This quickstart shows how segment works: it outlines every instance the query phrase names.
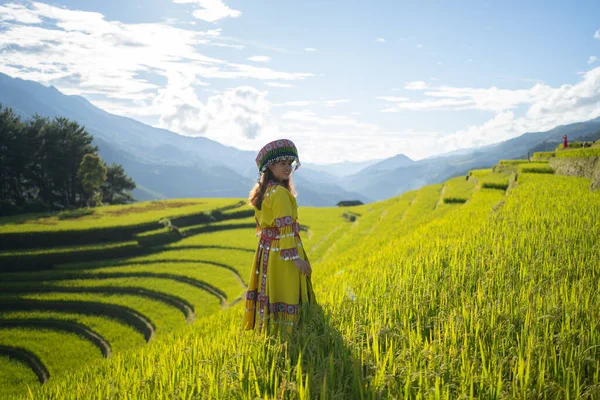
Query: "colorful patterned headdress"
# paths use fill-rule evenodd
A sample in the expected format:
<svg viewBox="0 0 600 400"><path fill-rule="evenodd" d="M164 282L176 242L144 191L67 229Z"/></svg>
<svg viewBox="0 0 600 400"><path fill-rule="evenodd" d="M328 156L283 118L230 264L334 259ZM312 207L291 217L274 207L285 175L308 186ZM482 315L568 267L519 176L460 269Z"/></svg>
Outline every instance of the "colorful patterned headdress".
<svg viewBox="0 0 600 400"><path fill-rule="evenodd" d="M269 143L260 150L256 158L256 162L259 172L264 172L269 164L286 159L294 159L296 162L295 171L301 165L296 147L292 141L287 139L280 139Z"/></svg>

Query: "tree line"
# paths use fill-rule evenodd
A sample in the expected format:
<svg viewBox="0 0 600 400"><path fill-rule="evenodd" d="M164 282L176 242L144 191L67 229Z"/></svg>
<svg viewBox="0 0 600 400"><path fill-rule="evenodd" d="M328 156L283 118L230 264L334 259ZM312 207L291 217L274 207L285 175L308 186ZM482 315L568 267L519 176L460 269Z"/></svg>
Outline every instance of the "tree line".
<svg viewBox="0 0 600 400"><path fill-rule="evenodd" d="M93 207L106 204L125 204L135 200L129 191L136 188L135 182L127 175L120 164L107 165L98 154L98 147L93 145L93 136L87 132L85 128L76 122L63 117L51 119L37 115L24 121L9 108L3 108L0 103L0 215L8 215L26 212L37 212L72 209L84 207Z"/></svg>

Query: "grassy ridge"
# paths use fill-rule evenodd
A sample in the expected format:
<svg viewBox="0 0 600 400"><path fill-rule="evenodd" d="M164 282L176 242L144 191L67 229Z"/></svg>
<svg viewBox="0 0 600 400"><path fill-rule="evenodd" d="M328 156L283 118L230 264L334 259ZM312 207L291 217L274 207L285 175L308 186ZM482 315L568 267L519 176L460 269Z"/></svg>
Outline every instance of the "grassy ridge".
<svg viewBox="0 0 600 400"><path fill-rule="evenodd" d="M465 203L471 196L476 186L476 182L473 180L467 180L462 176L460 177L452 178L445 182L443 189L442 196L442 203L439 204L440 207L443 204Z"/></svg>
<svg viewBox="0 0 600 400"><path fill-rule="evenodd" d="M40 294L27 294L19 296L23 299L40 300L62 300L93 301L103 303L126 306L139 312L150 319L155 326L157 332L161 331L166 332L174 331L186 324L185 317L176 309L161 302L147 298L133 295L104 294L50 293L42 293Z"/></svg>
<svg viewBox="0 0 600 400"><path fill-rule="evenodd" d="M149 222L155 222L164 217L184 215L208 211L231 204L238 200L232 199L206 198L208 199L181 199L144 202L127 205L121 205L107 206L94 209L73 211L70 217L69 213L49 214L30 214L0 218L0 224L2 228L2 233L21 232L32 232L75 230L84 230L92 228L105 228L141 224Z"/></svg>
<svg viewBox="0 0 600 400"><path fill-rule="evenodd" d="M40 330L13 328L7 328L5 329L0 329L0 345L4 345L22 347L34 352L40 359L49 371L51 377L55 374L58 376L69 371L75 371L95 361L99 361L102 356L99 349L89 342L72 333L60 333L49 330ZM0 394L6 395L15 393L15 387L11 386L0 386ZM21 390L23 389L22 385L17 385ZM26 377L26 382L31 380ZM60 357L56 356L60 353Z"/></svg>
<svg viewBox="0 0 600 400"><path fill-rule="evenodd" d="M600 148L581 148L574 150L569 150L557 151L556 154L557 158L580 157L600 157Z"/></svg>
<svg viewBox="0 0 600 400"><path fill-rule="evenodd" d="M33 388L39 385L39 381L36 375L28 366L21 362L0 355L0 371L3 371L0 375L0 398L7 398L26 393L28 387Z"/></svg>
<svg viewBox="0 0 600 400"><path fill-rule="evenodd" d="M494 173L490 170L486 173L487 170L481 170L481 173L477 177L480 182L480 187L486 189L490 189L507 190L510 184L512 172L502 172Z"/></svg>
<svg viewBox="0 0 600 400"><path fill-rule="evenodd" d="M553 174L554 172L553 168L551 167L546 163L528 163L530 164L525 164L519 165L518 170L518 172L523 173L546 173Z"/></svg>
<svg viewBox="0 0 600 400"><path fill-rule="evenodd" d="M9 312L3 313L0 317L0 321L6 320L25 319L55 319L71 321L75 321L91 328L103 336L111 345L113 352L122 352L139 346L145 344L144 337L139 333L130 327L111 319L102 317L76 314L51 312L33 311L29 312Z"/></svg>
<svg viewBox="0 0 600 400"><path fill-rule="evenodd" d="M116 357L98 368L76 374L69 380L58 381L36 394L41 398L70 393L84 397L92 393L108 394L111 389L122 396L144 399L169 396L215 398L375 398L379 397L484 398L597 398L600 369L600 300L598 292L600 256L597 232L600 228L600 193L588 191L589 180L542 174L519 174L519 183L507 192L482 188L474 192L468 204L433 210L440 199L441 185L422 188L408 204L397 199L386 211L397 216L388 219L374 208L370 234L363 214L352 227L340 240L333 255L324 259L315 269L314 280L318 298L324 310L297 332L295 339L287 344L239 332L240 308L185 329L180 334L157 340L154 346L132 354L126 361Z"/></svg>
<svg viewBox="0 0 600 400"><path fill-rule="evenodd" d="M256 246L255 229L239 228L239 224L254 225L254 219L239 212L239 202L235 202L236 207L221 212L236 219L187 226L181 230L186 233L207 227L207 232L180 239L173 243L154 249L147 255L122 259L102 259L104 251L129 246L137 247L136 242L103 243L53 248L8 250L1 253L7 261L12 257L30 258L32 266L52 255L59 263L49 270L30 272L17 272L3 273L0 285L0 302L8 302L18 299L32 299L44 302L60 300L80 302L91 301L130 308L148 319L156 328L155 338L185 328L185 319L180 310L162 301L157 301L140 291L140 296L109 293L114 290L144 290L178 297L194 308L195 318L202 318L217 312L225 305L238 299L243 293ZM56 312L54 305L51 311L4 311L0 316L0 320L50 320L73 321L94 330L111 344L114 350L113 355L132 349L144 343L144 338L140 332L126 325L123 319L113 321L108 318L79 314L78 308L70 308L70 312ZM68 363L60 352L45 355L55 367L50 382L69 372ZM106 293L67 293L74 290L101 290ZM320 240L319 233L311 233L311 239L305 234L305 242ZM88 260L92 254L95 261L82 261L59 264L72 259ZM58 225L70 224L74 222L56 217ZM24 347L36 354L38 349L30 348L30 343L24 343ZM84 213L78 223L82 224L89 216ZM122 214L124 223L130 223L129 216ZM135 215L137 219L145 220L147 216ZM72 257L73 252L80 253L81 257ZM138 209L138 213L142 214L148 210ZM219 296L211 292L211 286ZM228 205L233 200L227 199Z"/></svg>
<svg viewBox="0 0 600 400"><path fill-rule="evenodd" d="M342 209L301 210L301 222L312 229L302 237L313 263L313 279L319 305L289 343L240 332L241 306L200 319L190 326L176 308L137 296L66 295L70 299L103 301L130 306L152 319L161 332L152 343L80 371L63 368L63 376L34 391L34 398L78 397L181 398L391 398L599 398L600 366L600 296L597 292L600 274L600 193L588 191L589 180L528 172L527 167L548 168L547 164L505 165L520 170L515 184L514 172L472 171L468 181L461 176L442 184L430 185L384 202ZM243 290L257 241L250 228L219 231L186 238L165 247L163 252L121 261L70 264L38 274L7 274L3 277L35 277L49 280L47 284L74 287L142 287L162 292L170 290L196 307L206 300L186 284L156 277L117 275L143 273L177 274L196 279L210 279L232 299ZM470 201L460 205L444 203L448 194ZM26 298L64 299L65 294L36 294ZM341 218L344 210L359 215L353 223ZM217 222L222 226L234 227L238 220ZM68 273L84 278L101 277L79 281Z"/></svg>

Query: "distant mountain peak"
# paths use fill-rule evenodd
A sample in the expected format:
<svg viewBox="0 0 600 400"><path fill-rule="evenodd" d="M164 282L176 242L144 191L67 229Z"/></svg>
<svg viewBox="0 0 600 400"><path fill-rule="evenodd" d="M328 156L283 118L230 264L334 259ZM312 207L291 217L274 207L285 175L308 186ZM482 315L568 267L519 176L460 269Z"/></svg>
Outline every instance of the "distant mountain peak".
<svg viewBox="0 0 600 400"><path fill-rule="evenodd" d="M406 160L413 162L415 161L411 159L411 158L407 156L402 153L400 153L395 156L391 158L399 160L401 159Z"/></svg>

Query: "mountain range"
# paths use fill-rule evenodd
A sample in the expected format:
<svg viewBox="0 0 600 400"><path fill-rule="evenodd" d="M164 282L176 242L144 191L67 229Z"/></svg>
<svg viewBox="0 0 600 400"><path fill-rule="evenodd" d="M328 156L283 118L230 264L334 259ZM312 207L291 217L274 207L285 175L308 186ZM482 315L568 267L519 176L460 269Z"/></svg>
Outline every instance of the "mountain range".
<svg viewBox="0 0 600 400"><path fill-rule="evenodd" d="M81 96L65 95L55 88L9 76L0 73L0 104L11 109L23 118L29 118L36 114L47 117L63 116L78 122L93 136L101 157L107 162L121 164L138 185L133 194L137 200L197 197L224 197L245 198L256 180L255 152L239 150L202 137L189 137L146 125L133 119L111 114L95 106ZM390 158L360 162L346 162L324 166L305 164L293 175L298 193L298 204L305 206L332 206L343 200L360 200L366 203L391 197L427 184L442 182L453 176L464 174L470 169L491 167L501 159L525 157L529 151L557 142L565 133L572 139L600 131L600 119L557 127L547 132L528 133L498 144L451 153L424 160L414 161L402 154Z"/></svg>
<svg viewBox="0 0 600 400"><path fill-rule="evenodd" d="M128 175L132 177L138 186L132 195L139 200L197 197L247 197L257 177L254 152L239 150L202 137L189 137L146 125L132 119L107 113L80 96L66 95L53 87L47 87L38 83L8 76L0 73L0 104L11 109L23 118L30 118L36 114L46 117L62 116L80 122L94 138L94 144L98 146L100 156L107 162L121 164ZM347 191L336 184L337 177L326 172L311 169L309 165L303 165L294 176L299 204L307 206L331 206L341 200L357 199L366 203L373 200L367 196Z"/></svg>

